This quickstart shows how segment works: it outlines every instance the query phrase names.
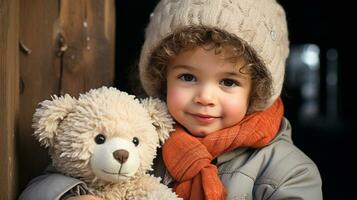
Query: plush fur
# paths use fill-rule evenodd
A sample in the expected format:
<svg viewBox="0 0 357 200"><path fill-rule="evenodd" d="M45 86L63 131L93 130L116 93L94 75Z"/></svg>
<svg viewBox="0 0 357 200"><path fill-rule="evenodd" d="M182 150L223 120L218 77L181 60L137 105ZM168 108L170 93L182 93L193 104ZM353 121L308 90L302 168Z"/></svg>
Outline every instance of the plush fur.
<svg viewBox="0 0 357 200"><path fill-rule="evenodd" d="M165 104L159 100L150 98L138 101L134 96L113 88L102 87L98 89L93 89L76 99L66 95L59 97L55 96L50 100L42 101L33 118L34 134L41 144L49 148L49 152L53 162L54 167L64 174L83 180L94 194L108 200L121 199L179 199L171 189L160 183L160 179L149 175L148 171L152 170L153 159L155 158L157 147L168 138L170 132L173 128L173 121L169 115Z"/></svg>

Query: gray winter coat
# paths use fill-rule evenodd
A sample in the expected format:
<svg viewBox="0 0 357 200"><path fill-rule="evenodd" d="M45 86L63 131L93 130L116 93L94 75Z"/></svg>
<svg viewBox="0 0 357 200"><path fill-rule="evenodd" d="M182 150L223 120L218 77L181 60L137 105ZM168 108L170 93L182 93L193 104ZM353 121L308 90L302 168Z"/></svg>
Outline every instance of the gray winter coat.
<svg viewBox="0 0 357 200"><path fill-rule="evenodd" d="M292 199L317 200L322 199L321 180L319 172L316 166L311 159L310 159L292 143L291 136L291 126L287 119L282 120L279 133L275 139L266 147L259 149L249 149L251 148L238 149L232 152L220 156L217 160L217 164L220 177L227 191L229 200L242 200L255 199L259 200ZM60 199L65 194L74 193L83 194L87 191L84 183L79 180L64 176L57 173L51 172L33 180L22 193L19 199L24 200L34 199L39 200ZM160 159L154 165L155 171L155 175L163 177L166 183L170 181L167 175Z"/></svg>

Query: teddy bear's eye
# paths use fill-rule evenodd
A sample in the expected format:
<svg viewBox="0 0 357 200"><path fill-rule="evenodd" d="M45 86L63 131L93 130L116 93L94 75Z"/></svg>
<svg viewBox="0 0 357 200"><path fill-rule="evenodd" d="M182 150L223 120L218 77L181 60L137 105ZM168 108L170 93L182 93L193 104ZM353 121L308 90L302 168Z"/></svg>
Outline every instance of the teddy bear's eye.
<svg viewBox="0 0 357 200"><path fill-rule="evenodd" d="M105 142L106 138L103 134L98 134L95 138L95 142L98 144L103 144Z"/></svg>
<svg viewBox="0 0 357 200"><path fill-rule="evenodd" d="M136 137L134 137L132 141L136 147L137 145L138 147L139 141L140 140Z"/></svg>

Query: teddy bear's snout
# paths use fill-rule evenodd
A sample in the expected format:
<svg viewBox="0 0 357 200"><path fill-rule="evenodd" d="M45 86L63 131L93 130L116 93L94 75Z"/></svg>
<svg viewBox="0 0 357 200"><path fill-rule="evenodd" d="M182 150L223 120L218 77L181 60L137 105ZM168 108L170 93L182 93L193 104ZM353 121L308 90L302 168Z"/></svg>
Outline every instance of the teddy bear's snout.
<svg viewBox="0 0 357 200"><path fill-rule="evenodd" d="M125 150L121 149L119 150L117 150L113 152L113 156L118 162L122 164L126 162L129 156L129 152Z"/></svg>

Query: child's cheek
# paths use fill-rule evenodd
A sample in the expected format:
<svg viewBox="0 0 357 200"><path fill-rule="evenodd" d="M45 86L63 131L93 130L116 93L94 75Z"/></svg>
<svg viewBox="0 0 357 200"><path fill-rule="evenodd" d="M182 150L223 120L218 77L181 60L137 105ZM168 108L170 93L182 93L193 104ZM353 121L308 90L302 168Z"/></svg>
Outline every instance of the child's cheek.
<svg viewBox="0 0 357 200"><path fill-rule="evenodd" d="M236 101L238 100L231 98L227 98L229 99L226 99L224 104L223 107L224 116L226 116L226 118L229 122L227 123L231 124L234 124L239 122L243 119L246 114L248 106L248 105L247 101Z"/></svg>
<svg viewBox="0 0 357 200"><path fill-rule="evenodd" d="M170 113L173 115L179 111L183 109L184 105L186 100L184 92L181 90L175 89L170 87L167 93L167 105Z"/></svg>

